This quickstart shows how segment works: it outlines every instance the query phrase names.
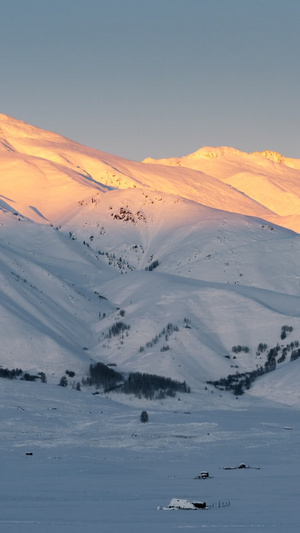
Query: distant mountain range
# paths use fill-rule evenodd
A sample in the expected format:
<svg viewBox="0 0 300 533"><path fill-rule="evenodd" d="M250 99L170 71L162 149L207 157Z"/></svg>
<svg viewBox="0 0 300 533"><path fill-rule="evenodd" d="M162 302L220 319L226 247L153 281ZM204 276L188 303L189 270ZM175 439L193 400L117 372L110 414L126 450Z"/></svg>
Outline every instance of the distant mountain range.
<svg viewBox="0 0 300 533"><path fill-rule="evenodd" d="M289 361L294 345L300 337L300 160L289 159L270 151L248 154L226 147L215 148L205 147L187 156L161 160L132 161L91 149L51 132L41 130L5 115L0 115L0 326L2 345L1 366L44 372L56 382L67 367L83 377L91 361L116 364L120 371L136 371L152 373L187 381L193 390L211 402L209 391L220 390L206 383L237 373L243 375L262 366L265 371L269 351L278 345L275 361L275 371L265 372L251 384L249 393L291 404L297 403L300 397L294 384L300 368L297 361ZM116 323L126 324L119 331L111 328ZM286 338L281 338L282 326L288 326ZM258 349L259 344L268 345L263 351Z"/></svg>

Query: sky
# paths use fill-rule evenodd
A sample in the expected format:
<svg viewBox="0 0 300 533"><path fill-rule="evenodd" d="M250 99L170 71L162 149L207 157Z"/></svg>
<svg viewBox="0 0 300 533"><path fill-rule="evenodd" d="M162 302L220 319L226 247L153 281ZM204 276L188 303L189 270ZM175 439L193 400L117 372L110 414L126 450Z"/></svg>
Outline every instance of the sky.
<svg viewBox="0 0 300 533"><path fill-rule="evenodd" d="M299 55L300 45L300 4L297 0L27 0L0 0L1 94L1 112L44 129L53 131L88 146L130 159L141 160L147 157L157 158L186 155L204 146L231 146L247 152L270 149L289 157L300 158L300 107L299 103L300 69Z"/></svg>

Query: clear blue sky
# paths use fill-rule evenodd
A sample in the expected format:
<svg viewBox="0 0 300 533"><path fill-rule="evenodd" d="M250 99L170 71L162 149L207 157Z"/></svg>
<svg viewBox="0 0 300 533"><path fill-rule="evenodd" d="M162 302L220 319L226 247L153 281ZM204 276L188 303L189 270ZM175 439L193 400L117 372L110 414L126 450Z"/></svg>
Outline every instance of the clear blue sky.
<svg viewBox="0 0 300 533"><path fill-rule="evenodd" d="M0 18L1 112L42 128L54 131L89 146L131 159L140 160L148 156L156 158L185 155L205 145L229 145L245 151L271 149L300 159L300 0L9 0L1 2Z"/></svg>

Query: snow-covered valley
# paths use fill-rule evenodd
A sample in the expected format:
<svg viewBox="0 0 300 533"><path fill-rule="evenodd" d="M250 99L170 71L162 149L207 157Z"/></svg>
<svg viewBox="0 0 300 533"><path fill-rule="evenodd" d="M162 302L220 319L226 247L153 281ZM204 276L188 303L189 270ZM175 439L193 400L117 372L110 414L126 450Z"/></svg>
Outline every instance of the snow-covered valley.
<svg viewBox="0 0 300 533"><path fill-rule="evenodd" d="M166 532L186 530L241 531L262 531L269 532L297 531L299 522L299 411L276 404L241 398L230 401L226 408L212 401L209 409L202 403L169 400L165 404L137 401L124 405L107 398L47 384L1 380L1 466L2 478L0 497L2 511L0 522L2 531L9 533L22 532L57 532L102 531L106 533L131 531ZM158 510L158 506L167 506L173 497L206 502L208 509L194 512L181 511L165 512ZM140 410L145 407L148 411L149 421L143 425L139 419ZM195 479L203 470L209 472L210 479ZM246 469L235 468L245 462Z"/></svg>

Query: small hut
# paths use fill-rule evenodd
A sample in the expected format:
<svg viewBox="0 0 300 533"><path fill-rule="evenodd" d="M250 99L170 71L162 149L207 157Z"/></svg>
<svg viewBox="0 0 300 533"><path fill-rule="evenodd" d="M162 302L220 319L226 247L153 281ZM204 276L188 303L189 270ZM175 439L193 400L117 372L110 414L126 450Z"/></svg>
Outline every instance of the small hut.
<svg viewBox="0 0 300 533"><path fill-rule="evenodd" d="M172 498L169 505L168 509L181 510L192 510L205 509L206 507L206 503L204 502L191 502L188 500L182 499Z"/></svg>

